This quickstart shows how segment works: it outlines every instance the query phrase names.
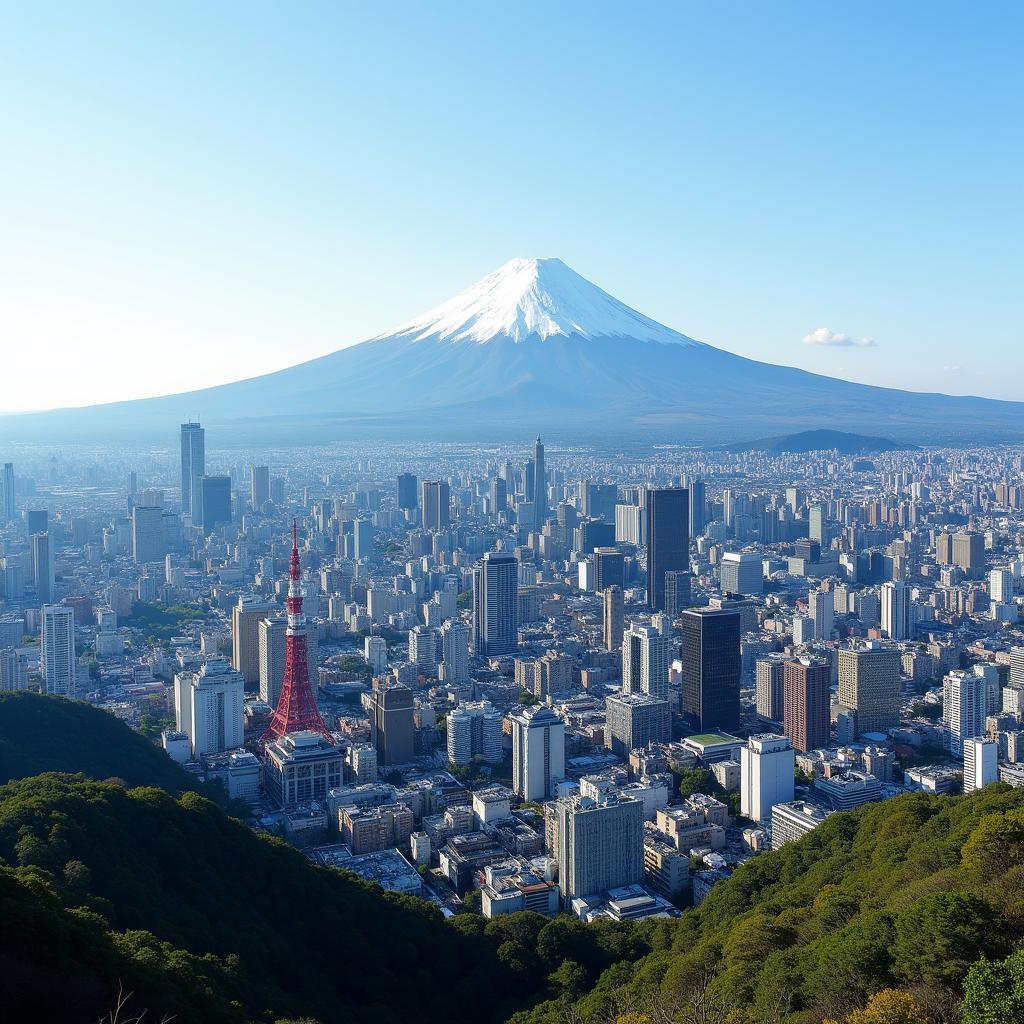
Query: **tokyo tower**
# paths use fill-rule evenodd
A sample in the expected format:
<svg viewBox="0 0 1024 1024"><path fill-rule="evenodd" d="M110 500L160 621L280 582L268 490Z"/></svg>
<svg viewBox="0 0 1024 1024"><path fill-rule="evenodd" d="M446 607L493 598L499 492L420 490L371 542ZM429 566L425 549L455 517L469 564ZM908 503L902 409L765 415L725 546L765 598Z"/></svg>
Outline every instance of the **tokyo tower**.
<svg viewBox="0 0 1024 1024"><path fill-rule="evenodd" d="M320 716L309 680L307 657L307 640L300 584L300 565L297 544L297 526L293 519L293 545L291 553L287 602L286 657L281 693L269 726L260 739L261 749L269 742L280 739L287 733L306 730L317 732L333 745L334 740Z"/></svg>

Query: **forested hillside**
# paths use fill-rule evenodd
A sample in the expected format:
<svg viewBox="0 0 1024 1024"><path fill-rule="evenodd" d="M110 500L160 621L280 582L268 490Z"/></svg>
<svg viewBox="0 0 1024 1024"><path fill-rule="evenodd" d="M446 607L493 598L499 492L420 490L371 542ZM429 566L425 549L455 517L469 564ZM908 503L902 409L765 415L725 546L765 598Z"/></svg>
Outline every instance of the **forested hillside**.
<svg viewBox="0 0 1024 1024"><path fill-rule="evenodd" d="M158 786L176 795L191 789L223 802L226 797L221 787L212 786L207 789L151 742L109 713L84 702L24 692L0 692L0 783L51 771L83 774L95 779L120 778L132 786L148 785Z"/></svg>
<svg viewBox="0 0 1024 1024"><path fill-rule="evenodd" d="M652 952L634 964L615 964L593 989L570 1006L551 1000L517 1017L517 1024L563 1024L566 1019L592 1024L618 1021L624 1024L819 1024L824 1020L869 1024L943 1024L958 1020L963 985L973 964L963 1016L965 1024L1005 1024L1024 1020L1024 958L1018 952L1009 962L987 967L981 957L998 962L1019 950L1024 933L1024 793L997 785L979 794L956 798L915 794L834 816L801 841L755 859L717 886L698 909L651 933Z"/></svg>

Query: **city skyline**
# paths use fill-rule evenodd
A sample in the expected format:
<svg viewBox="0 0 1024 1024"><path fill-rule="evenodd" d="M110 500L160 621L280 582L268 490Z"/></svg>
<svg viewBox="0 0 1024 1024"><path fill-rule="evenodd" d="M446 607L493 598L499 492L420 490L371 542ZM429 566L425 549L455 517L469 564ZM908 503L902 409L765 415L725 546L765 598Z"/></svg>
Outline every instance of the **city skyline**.
<svg viewBox="0 0 1024 1024"><path fill-rule="evenodd" d="M131 6L44 0L6 10L0 92L8 102L0 183L0 910L0 1020L488 1024L1024 1024L1024 344L1019 319L1024 8L1003 4L709 5L683 0L360 5L353 0Z"/></svg>

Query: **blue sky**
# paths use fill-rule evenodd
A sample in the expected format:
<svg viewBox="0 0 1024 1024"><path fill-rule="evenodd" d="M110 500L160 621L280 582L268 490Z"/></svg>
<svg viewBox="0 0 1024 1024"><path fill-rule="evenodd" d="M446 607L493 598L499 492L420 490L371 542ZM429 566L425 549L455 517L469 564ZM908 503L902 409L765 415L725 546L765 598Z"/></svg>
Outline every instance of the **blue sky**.
<svg viewBox="0 0 1024 1024"><path fill-rule="evenodd" d="M441 302L514 256L553 255L642 312L701 340L749 356L872 383L1024 400L1022 316L1022 7L1012 4L445 3L8 4L0 10L0 378L0 409L35 408L172 392L266 372L362 340ZM809 345L801 340L820 329L875 344Z"/></svg>

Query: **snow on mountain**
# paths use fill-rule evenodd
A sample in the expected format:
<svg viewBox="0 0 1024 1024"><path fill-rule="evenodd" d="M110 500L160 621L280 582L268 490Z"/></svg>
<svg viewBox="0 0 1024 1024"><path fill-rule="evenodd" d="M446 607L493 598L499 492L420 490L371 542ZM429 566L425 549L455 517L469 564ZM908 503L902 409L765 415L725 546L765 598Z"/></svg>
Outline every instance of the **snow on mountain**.
<svg viewBox="0 0 1024 1024"><path fill-rule="evenodd" d="M623 338L694 347L701 344L644 316L577 274L558 258L517 258L509 262L442 305L379 336L376 340L399 336L418 341L433 339L451 343L464 342L483 344L502 337L517 343L533 338L544 340L554 337Z"/></svg>

